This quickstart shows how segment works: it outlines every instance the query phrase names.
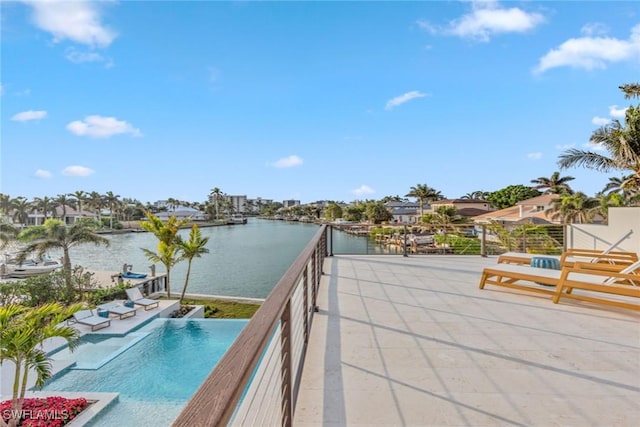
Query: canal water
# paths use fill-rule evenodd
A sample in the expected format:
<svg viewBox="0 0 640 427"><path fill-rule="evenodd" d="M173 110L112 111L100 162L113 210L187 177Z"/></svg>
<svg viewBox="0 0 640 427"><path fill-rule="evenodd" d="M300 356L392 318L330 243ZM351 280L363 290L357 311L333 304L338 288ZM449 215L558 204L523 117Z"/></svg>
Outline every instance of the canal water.
<svg viewBox="0 0 640 427"><path fill-rule="evenodd" d="M242 225L207 227L201 228L202 237L210 237L207 246L209 253L193 259L187 293L265 298L317 231L319 227L314 224L265 220L250 217L248 223ZM149 273L152 262L147 259L142 248L156 251L157 239L152 233L140 232L109 235L105 235L110 241L110 247L87 245L73 248L70 253L72 264L95 270L120 272L124 264L132 264L132 272ZM334 253L364 253L366 246L366 237L356 237L334 230ZM171 268L171 285L172 295L182 291L188 265L186 259ZM166 272L162 264L156 264L157 274ZM183 239L188 239L189 230L180 230Z"/></svg>

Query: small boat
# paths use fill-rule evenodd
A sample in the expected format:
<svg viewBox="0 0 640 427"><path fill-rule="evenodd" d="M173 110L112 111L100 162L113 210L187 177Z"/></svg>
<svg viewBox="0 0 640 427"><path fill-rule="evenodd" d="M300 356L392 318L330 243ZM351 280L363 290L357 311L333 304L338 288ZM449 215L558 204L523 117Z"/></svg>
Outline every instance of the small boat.
<svg viewBox="0 0 640 427"><path fill-rule="evenodd" d="M63 267L62 263L49 259L38 260L28 259L21 263L9 262L0 265L0 276L12 278L23 278L46 274L47 274Z"/></svg>
<svg viewBox="0 0 640 427"><path fill-rule="evenodd" d="M141 273L136 273L129 271L127 271L121 274L123 278L132 279L143 279L147 277L147 274Z"/></svg>
<svg viewBox="0 0 640 427"><path fill-rule="evenodd" d="M226 223L229 225L240 224L246 224L247 222L247 218L240 214L236 214L229 218L228 218Z"/></svg>

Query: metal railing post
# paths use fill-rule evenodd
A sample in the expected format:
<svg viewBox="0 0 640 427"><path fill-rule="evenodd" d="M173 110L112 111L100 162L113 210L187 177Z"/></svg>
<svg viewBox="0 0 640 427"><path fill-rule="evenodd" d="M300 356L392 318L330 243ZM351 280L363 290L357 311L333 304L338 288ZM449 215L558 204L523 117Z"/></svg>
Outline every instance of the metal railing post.
<svg viewBox="0 0 640 427"><path fill-rule="evenodd" d="M330 248L329 255L331 258L334 254L333 253L333 246L334 236L333 225L331 225L330 228Z"/></svg>
<svg viewBox="0 0 640 427"><path fill-rule="evenodd" d="M292 377L291 340L291 299L288 299L280 320L281 324L281 377L282 381L281 385L282 415L281 425L284 427L292 427L292 404L291 400L292 392Z"/></svg>
<svg viewBox="0 0 640 427"><path fill-rule="evenodd" d="M407 250L407 227L408 226L404 225L404 230L403 249L403 255L404 257L408 257Z"/></svg>
<svg viewBox="0 0 640 427"><path fill-rule="evenodd" d="M483 224L482 226L481 245L481 257L487 257L486 240L486 225Z"/></svg>

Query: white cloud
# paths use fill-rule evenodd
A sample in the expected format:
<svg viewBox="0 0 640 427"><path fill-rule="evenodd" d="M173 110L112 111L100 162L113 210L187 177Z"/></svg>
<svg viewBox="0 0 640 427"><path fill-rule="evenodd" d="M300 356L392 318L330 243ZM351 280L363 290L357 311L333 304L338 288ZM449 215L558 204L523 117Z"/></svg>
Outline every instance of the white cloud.
<svg viewBox="0 0 640 427"><path fill-rule="evenodd" d="M351 191L351 193L355 195L356 196L362 196L375 193L375 190L370 187L366 185L361 185L360 187Z"/></svg>
<svg viewBox="0 0 640 427"><path fill-rule="evenodd" d="M10 120L15 121L24 122L34 120L39 120L47 116L47 111L36 111L30 110L15 114Z"/></svg>
<svg viewBox="0 0 640 427"><path fill-rule="evenodd" d="M586 23L581 29L581 33L587 36L602 35L606 34L608 31L608 27L601 23Z"/></svg>
<svg viewBox="0 0 640 427"><path fill-rule="evenodd" d="M616 106L618 105L613 105L609 107L609 113L611 117L618 118L624 118L627 110L627 108L623 108L621 109Z"/></svg>
<svg viewBox="0 0 640 427"><path fill-rule="evenodd" d="M541 159L543 155L542 154L541 152L535 152L531 153L528 153L526 157L532 160L537 160Z"/></svg>
<svg viewBox="0 0 640 427"><path fill-rule="evenodd" d="M290 156L282 158L271 164L273 167L280 168L288 168L298 166L303 164L303 159L296 155L290 155Z"/></svg>
<svg viewBox="0 0 640 427"><path fill-rule="evenodd" d="M71 132L79 136L87 136L95 138L107 138L119 134L130 134L137 137L142 135L139 129L134 128L133 126L125 121L121 121L113 117L106 117L95 115L85 117L84 121L73 121L67 125L67 129Z"/></svg>
<svg viewBox="0 0 640 427"><path fill-rule="evenodd" d="M53 177L52 173L46 170L38 169L34 174L35 177L43 179L49 179Z"/></svg>
<svg viewBox="0 0 640 427"><path fill-rule="evenodd" d="M106 67L111 67L113 64L112 60L94 51L90 51L84 52L72 47L66 50L65 58L71 62L78 64L78 63L95 62L105 62Z"/></svg>
<svg viewBox="0 0 640 427"><path fill-rule="evenodd" d="M84 177L92 175L95 171L87 167L75 165L72 166L69 166L65 168L62 172L63 176L67 176Z"/></svg>
<svg viewBox="0 0 640 427"><path fill-rule="evenodd" d="M540 59L538 65L534 68L534 73L542 73L553 68L566 66L576 68L582 68L587 70L600 69L605 69L608 63L640 59L640 25L635 25L628 40L617 39L612 37L587 37L573 38L566 41L557 48L550 51Z"/></svg>
<svg viewBox="0 0 640 427"><path fill-rule="evenodd" d="M611 121L609 118L605 118L596 116L592 118L592 123L598 126L603 126L607 125L612 122Z"/></svg>
<svg viewBox="0 0 640 427"><path fill-rule="evenodd" d="M575 145L573 144L566 144L562 145L556 145L556 147L555 148L562 151L567 150L573 148L574 148Z"/></svg>
<svg viewBox="0 0 640 427"><path fill-rule="evenodd" d="M31 6L33 10L32 20L37 27L52 34L56 43L67 39L79 43L91 46L107 47L115 39L116 34L101 23L101 14L100 7L108 2L37 0L22 0L27 4Z"/></svg>
<svg viewBox="0 0 640 427"><path fill-rule="evenodd" d="M533 29L545 21L544 16L538 13L530 13L516 7L504 8L494 1L473 1L471 12L457 19L450 22L446 28L438 29L426 21L417 21L420 27L432 33L437 32L475 40L482 42L488 42L492 36L505 33L523 33Z"/></svg>
<svg viewBox="0 0 640 427"><path fill-rule="evenodd" d="M4 90L4 86L0 83L0 95L2 95Z"/></svg>
<svg viewBox="0 0 640 427"><path fill-rule="evenodd" d="M414 99L424 97L428 95L417 91L411 91L404 94L391 99L386 104L385 109L390 110L398 106Z"/></svg>

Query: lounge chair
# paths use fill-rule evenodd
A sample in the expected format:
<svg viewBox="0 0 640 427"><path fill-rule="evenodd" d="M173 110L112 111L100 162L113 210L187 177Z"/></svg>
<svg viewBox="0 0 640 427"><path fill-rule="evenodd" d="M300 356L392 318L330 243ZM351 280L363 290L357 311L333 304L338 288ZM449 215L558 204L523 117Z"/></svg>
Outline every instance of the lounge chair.
<svg viewBox="0 0 640 427"><path fill-rule="evenodd" d="M127 307L118 301L113 301L108 303L102 304L97 306L97 309L109 312L109 314L115 314L121 319L134 316L136 315L136 311L135 307Z"/></svg>
<svg viewBox="0 0 640 427"><path fill-rule="evenodd" d="M488 267L483 270L479 286L482 290L488 284L552 295L554 303L558 303L561 297L565 297L574 299L639 310L640 305L631 303L621 299L608 299L592 296L591 292L610 294L627 297L635 297L640 298L640 287L636 285L640 282L640 262L636 262L628 266L583 262L576 262L570 266L565 266L560 270L537 268L521 265L499 264L493 267ZM556 289L543 288L535 284L552 286ZM574 288L589 292L573 293Z"/></svg>
<svg viewBox="0 0 640 427"><path fill-rule="evenodd" d="M125 290L129 299L134 302L134 304L143 306L145 309L145 311L151 309L159 307L159 301L151 299L145 298L137 287L133 287L135 288L130 288Z"/></svg>
<svg viewBox="0 0 640 427"><path fill-rule="evenodd" d="M497 263L503 264L530 265L532 260L537 257L541 257L557 259L561 266L570 266L577 262L605 263L614 264L629 264L638 260L638 254L634 252L614 251L605 252L601 251L585 249L569 249L560 256L510 252L499 255Z"/></svg>
<svg viewBox="0 0 640 427"><path fill-rule="evenodd" d="M603 250L571 248L566 251L561 255L542 255L526 253L509 252L499 255L498 259L498 263L529 265L534 257L542 256L557 259L562 266L571 265L575 262L592 262L609 263L613 264L622 263L632 263L638 260L638 254L633 252L619 251L613 251L621 242L629 237L634 231L630 230L619 239Z"/></svg>
<svg viewBox="0 0 640 427"><path fill-rule="evenodd" d="M103 317L96 314L91 310L87 309L88 310L81 310L74 313L72 317L68 319L67 323L70 324L78 323L79 324L90 326L92 331L106 327L110 326L111 320L107 317Z"/></svg>

